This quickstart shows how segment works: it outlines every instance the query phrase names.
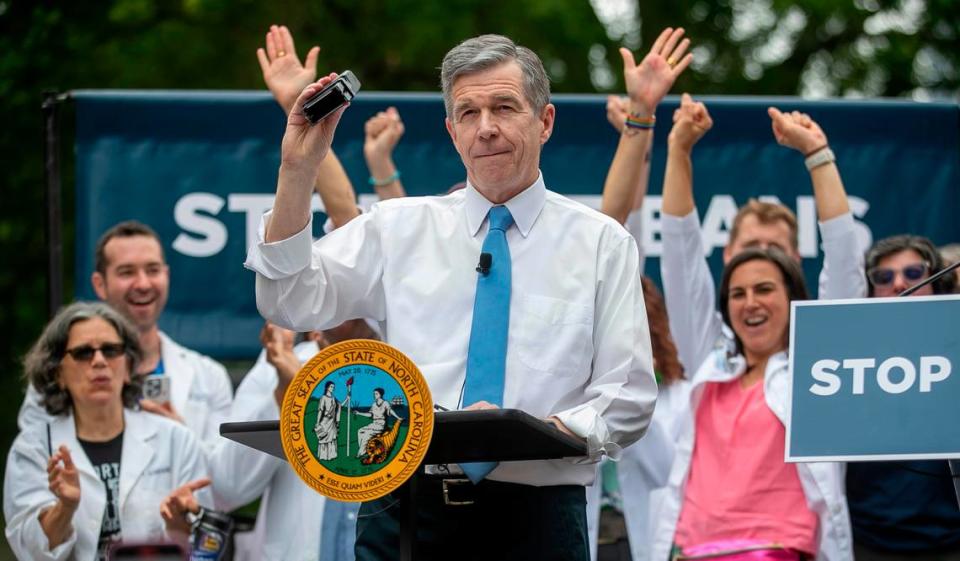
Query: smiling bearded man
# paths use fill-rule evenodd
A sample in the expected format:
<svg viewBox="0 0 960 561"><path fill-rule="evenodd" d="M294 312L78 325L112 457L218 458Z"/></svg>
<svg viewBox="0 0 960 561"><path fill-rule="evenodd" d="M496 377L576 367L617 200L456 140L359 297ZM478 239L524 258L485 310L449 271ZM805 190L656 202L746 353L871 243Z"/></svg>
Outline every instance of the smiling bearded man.
<svg viewBox="0 0 960 561"><path fill-rule="evenodd" d="M90 279L97 296L126 317L136 326L144 355L138 370L149 378L164 375L169 378L169 401L161 403L143 399L140 406L145 410L171 418L185 424L203 444L207 452L219 438L219 424L227 419L232 401L232 384L223 366L208 357L181 346L160 330L157 323L167 301L169 290L169 271L159 237L150 227L135 221L126 221L113 226L100 237L95 252L95 270ZM39 397L31 386L17 418L21 430L35 422L47 422L47 415L39 405Z"/></svg>

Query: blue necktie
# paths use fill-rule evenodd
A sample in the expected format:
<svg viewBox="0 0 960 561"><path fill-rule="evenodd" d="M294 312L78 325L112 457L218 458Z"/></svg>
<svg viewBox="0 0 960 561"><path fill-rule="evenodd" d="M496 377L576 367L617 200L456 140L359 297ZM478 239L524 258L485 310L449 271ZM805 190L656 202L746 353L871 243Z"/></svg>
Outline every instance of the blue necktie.
<svg viewBox="0 0 960 561"><path fill-rule="evenodd" d="M470 405L479 401L485 401L498 406L502 405L510 308L511 282L511 259L505 233L515 221L506 206L493 206L489 212L489 230L480 251L490 254L489 271L483 272L478 276L468 353L463 404ZM497 462L477 462L461 464L461 468L473 483L478 483L496 467Z"/></svg>

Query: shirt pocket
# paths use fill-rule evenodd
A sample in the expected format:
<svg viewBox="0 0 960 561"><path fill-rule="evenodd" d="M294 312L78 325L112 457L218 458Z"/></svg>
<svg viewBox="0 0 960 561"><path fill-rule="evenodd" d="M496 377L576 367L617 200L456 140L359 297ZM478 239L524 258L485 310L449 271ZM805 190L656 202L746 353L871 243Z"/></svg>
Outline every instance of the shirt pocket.
<svg viewBox="0 0 960 561"><path fill-rule="evenodd" d="M518 308L518 357L524 366L534 371L562 376L571 376L583 373L589 368L593 345L592 340L593 308L550 297L524 293Z"/></svg>

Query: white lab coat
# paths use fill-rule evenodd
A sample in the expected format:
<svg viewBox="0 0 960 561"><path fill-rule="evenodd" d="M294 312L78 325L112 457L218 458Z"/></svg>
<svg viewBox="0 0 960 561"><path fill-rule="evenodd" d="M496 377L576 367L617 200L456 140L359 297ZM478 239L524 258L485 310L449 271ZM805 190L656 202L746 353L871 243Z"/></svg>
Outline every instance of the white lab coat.
<svg viewBox="0 0 960 561"><path fill-rule="evenodd" d="M227 420L232 402L232 384L224 367L210 358L180 345L161 332L161 351L165 374L171 378L171 404L183 418L187 427L202 441L206 452L220 440L219 425ZM18 415L18 426L22 432L33 426L43 426L53 418L41 407L39 393L29 384L27 393Z"/></svg>
<svg viewBox="0 0 960 561"><path fill-rule="evenodd" d="M745 369L745 362L742 356L728 358L722 349L710 354L691 381L689 396L689 407L678 412L675 420L676 440L675 457L666 486L651 494L651 517L656 527L651 540L651 559L658 560L668 559L680 514L694 446L696 413L706 382L723 382L737 379ZM833 462L796 463L801 485L809 507L818 517L818 541L817 561L845 561L853 559L851 527L844 486L845 464ZM787 354L783 351L768 358L763 384L765 401L770 410L785 424L790 396L791 376Z"/></svg>
<svg viewBox="0 0 960 561"><path fill-rule="evenodd" d="M267 561L317 561L319 554L319 545L325 501L324 497L302 482L287 462L245 446L223 439L215 449L210 459L214 495L217 504L232 508L247 504L262 494L253 543L245 542L246 558ZM278 381L276 371L266 360L262 352L257 362L238 387L230 421L235 422L279 419L279 409L273 396ZM319 349L314 342L298 344L294 351L303 363L316 354Z"/></svg>
<svg viewBox="0 0 960 561"><path fill-rule="evenodd" d="M73 415L69 414L51 418L49 442L47 435L47 422L36 424L21 432L15 440L7 459L3 501L7 540L20 561L63 560L87 561L95 559L106 499L104 486L77 439ZM124 429L121 462L119 503L122 541L131 542L168 541L160 511L160 502L176 487L207 474L198 442L185 427L166 418L138 411L124 410ZM73 519L73 531L68 540L51 551L39 521L39 513L57 502L49 489L46 469L50 448L56 450L62 443L69 448L80 476L81 500ZM202 490L196 494L202 504L210 504L208 491Z"/></svg>
<svg viewBox="0 0 960 561"><path fill-rule="evenodd" d="M616 466L622 501L624 518L633 561L647 561L651 559L649 537L652 531L649 510L651 493L666 485L674 455L674 448L678 437L674 420L688 400L690 381L679 380L671 384L660 387L656 408L648 431L640 441L626 448ZM591 559L597 559L597 540L599 528L599 514L601 494L601 482L598 477L597 483L587 489L587 508L591 545Z"/></svg>

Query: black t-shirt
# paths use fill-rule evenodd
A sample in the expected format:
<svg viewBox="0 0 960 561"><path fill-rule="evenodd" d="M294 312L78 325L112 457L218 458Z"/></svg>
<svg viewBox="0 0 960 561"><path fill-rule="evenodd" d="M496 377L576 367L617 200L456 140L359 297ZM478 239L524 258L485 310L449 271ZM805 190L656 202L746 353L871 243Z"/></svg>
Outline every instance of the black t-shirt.
<svg viewBox="0 0 960 561"><path fill-rule="evenodd" d="M97 561L106 561L108 549L113 542L120 540L121 524L119 509L120 467L122 452L123 432L108 442L92 442L78 439L95 471L103 482L106 492L106 502L99 539Z"/></svg>

